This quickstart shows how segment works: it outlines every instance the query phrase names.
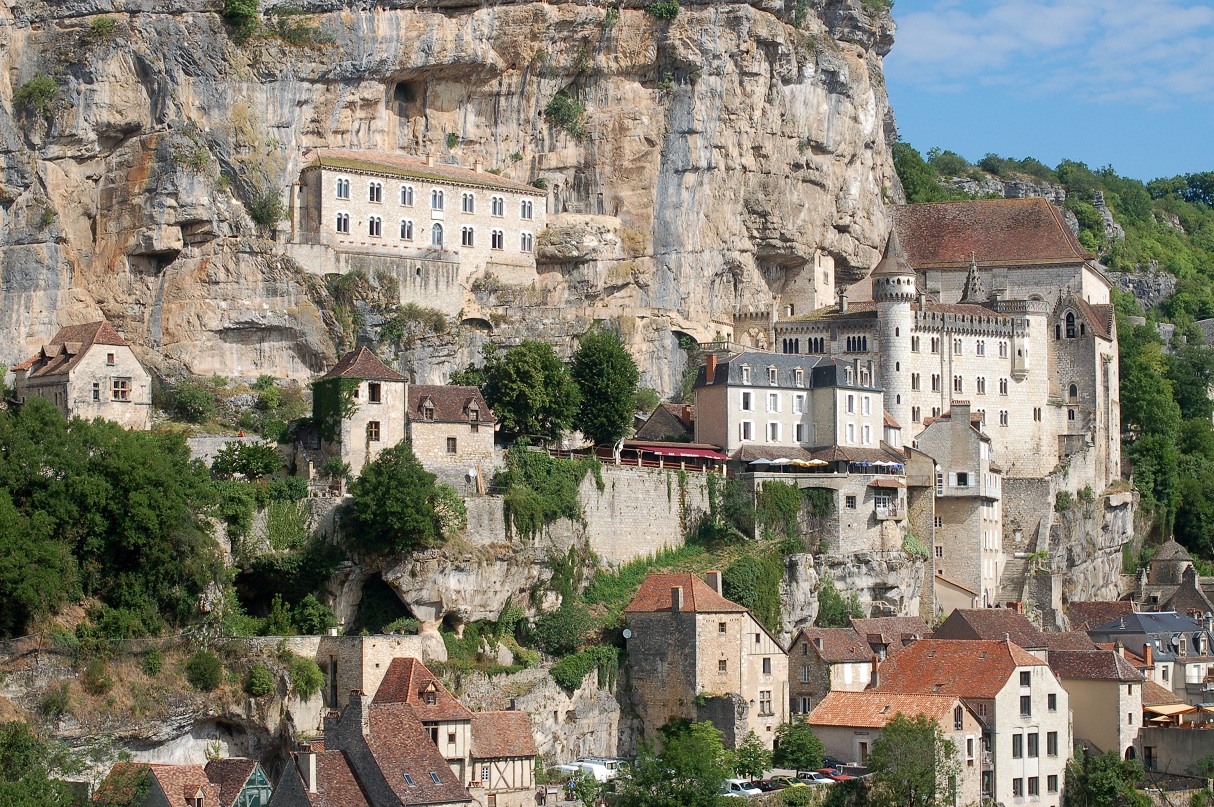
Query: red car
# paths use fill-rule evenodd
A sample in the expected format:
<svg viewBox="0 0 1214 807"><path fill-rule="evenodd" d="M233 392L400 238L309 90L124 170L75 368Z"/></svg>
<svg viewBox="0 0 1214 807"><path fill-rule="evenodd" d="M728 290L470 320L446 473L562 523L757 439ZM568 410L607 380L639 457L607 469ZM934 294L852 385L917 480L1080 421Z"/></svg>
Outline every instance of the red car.
<svg viewBox="0 0 1214 807"><path fill-rule="evenodd" d="M830 778L835 781L847 781L855 779L855 777L842 773L842 768L828 768L830 767L818 769L818 772Z"/></svg>

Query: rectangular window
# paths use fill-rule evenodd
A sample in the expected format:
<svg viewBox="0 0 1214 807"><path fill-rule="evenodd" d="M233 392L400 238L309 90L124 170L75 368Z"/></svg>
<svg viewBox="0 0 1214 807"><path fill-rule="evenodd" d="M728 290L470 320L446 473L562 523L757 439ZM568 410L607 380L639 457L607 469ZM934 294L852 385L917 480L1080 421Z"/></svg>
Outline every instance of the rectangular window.
<svg viewBox="0 0 1214 807"><path fill-rule="evenodd" d="M793 398L793 414L804 414L806 410L806 400L805 395L795 395Z"/></svg>
<svg viewBox="0 0 1214 807"><path fill-rule="evenodd" d="M772 667L771 658L767 657L762 658L762 673L766 675L770 675L772 671Z"/></svg>
<svg viewBox="0 0 1214 807"><path fill-rule="evenodd" d="M1047 755L1052 757L1058 755L1058 731L1051 731L1047 733L1047 747L1046 751Z"/></svg>
<svg viewBox="0 0 1214 807"><path fill-rule="evenodd" d="M801 683L809 683L809 670L808 666L803 665L801 669L801 674L800 679ZM808 649L808 645L806 645L806 649Z"/></svg>
<svg viewBox="0 0 1214 807"><path fill-rule="evenodd" d="M759 714L763 716L769 716L774 714L772 703L772 692L769 690L759 692Z"/></svg>
<svg viewBox="0 0 1214 807"><path fill-rule="evenodd" d="M727 633L727 622L718 622L718 629L719 633L723 635Z"/></svg>
<svg viewBox="0 0 1214 807"><path fill-rule="evenodd" d="M940 545L936 545L934 548L935 554L936 559L942 559L944 547ZM939 520L939 517L936 518Z"/></svg>
<svg viewBox="0 0 1214 807"><path fill-rule="evenodd" d="M849 414L855 414L855 396L850 394L846 398L846 412Z"/></svg>
<svg viewBox="0 0 1214 807"><path fill-rule="evenodd" d="M911 336L911 350L916 353L920 351L920 336Z"/></svg>
<svg viewBox="0 0 1214 807"><path fill-rule="evenodd" d="M959 472L955 474L956 482L956 487L969 487L969 476L968 472Z"/></svg>
<svg viewBox="0 0 1214 807"><path fill-rule="evenodd" d="M452 731L449 731L447 736L448 740L447 739L448 744L456 744L456 733Z"/></svg>
<svg viewBox="0 0 1214 807"><path fill-rule="evenodd" d="M742 411L752 411L752 393L745 391L741 393L741 402L740 407Z"/></svg>
<svg viewBox="0 0 1214 807"><path fill-rule="evenodd" d="M747 384L751 383L751 375L749 366L742 366L741 369L741 377L742 383Z"/></svg>
<svg viewBox="0 0 1214 807"><path fill-rule="evenodd" d="M1019 674L1019 685L1022 687L1027 687L1031 686L1031 671L1021 671Z"/></svg>
<svg viewBox="0 0 1214 807"><path fill-rule="evenodd" d="M1012 735L1012 758L1023 758L1023 734L1017 733Z"/></svg>
<svg viewBox="0 0 1214 807"><path fill-rule="evenodd" d="M934 525L935 529L942 529L943 525L943 520L941 516L934 516Z"/></svg>
<svg viewBox="0 0 1214 807"><path fill-rule="evenodd" d="M106 362L107 366L114 366L116 363L116 357L114 353L106 353Z"/></svg>
<svg viewBox="0 0 1214 807"><path fill-rule="evenodd" d="M381 383L370 382L368 385L368 402L373 403L381 403Z"/></svg>
<svg viewBox="0 0 1214 807"><path fill-rule="evenodd" d="M1020 697L1020 714L1023 716L1031 716L1032 712L1031 701L1031 695L1024 695Z"/></svg>
<svg viewBox="0 0 1214 807"><path fill-rule="evenodd" d="M1057 694L1051 693L1047 695L1047 706L1049 711L1053 712L1057 711Z"/></svg>
<svg viewBox="0 0 1214 807"><path fill-rule="evenodd" d="M939 392L941 388L941 379L939 374L932 374L931 383L931 390L934 392Z"/></svg>
<svg viewBox="0 0 1214 807"><path fill-rule="evenodd" d="M1012 791L1014 797L1023 797L1023 778L1014 778L1012 781Z"/></svg>
<svg viewBox="0 0 1214 807"><path fill-rule="evenodd" d="M861 398L862 407L861 408L861 414L867 416L871 415L872 411L871 402L871 396L866 395Z"/></svg>
<svg viewBox="0 0 1214 807"><path fill-rule="evenodd" d="M872 442L871 425L865 424L862 428L862 443L869 446Z"/></svg>
<svg viewBox="0 0 1214 807"><path fill-rule="evenodd" d="M446 450L448 454L457 454L457 437L447 437L446 440Z"/></svg>
<svg viewBox="0 0 1214 807"><path fill-rule="evenodd" d="M1027 749L1028 757L1034 758L1039 756L1039 734L1035 732L1027 735Z"/></svg>
<svg viewBox="0 0 1214 807"><path fill-rule="evenodd" d="M1047 778L1047 792L1052 794L1058 792L1058 775L1049 775Z"/></svg>
<svg viewBox="0 0 1214 807"><path fill-rule="evenodd" d="M727 673L727 660L722 659L718 661L718 673Z"/></svg>
<svg viewBox="0 0 1214 807"><path fill-rule="evenodd" d="M846 429L846 442L850 444L855 444L856 439L855 424L848 423Z"/></svg>
<svg viewBox="0 0 1214 807"><path fill-rule="evenodd" d="M919 391L921 388L921 377L919 373L911 373L911 387L912 391Z"/></svg>
<svg viewBox="0 0 1214 807"><path fill-rule="evenodd" d="M770 422L768 425L768 441L773 443L780 442L780 424L776 422Z"/></svg>
<svg viewBox="0 0 1214 807"><path fill-rule="evenodd" d="M853 510L857 509L857 497L854 495L847 495L845 498L845 505L846 509Z"/></svg>
<svg viewBox="0 0 1214 807"><path fill-rule="evenodd" d="M753 440L753 423L749 421L743 421L739 424L740 430L739 428L740 439L744 441Z"/></svg>
<svg viewBox="0 0 1214 807"><path fill-rule="evenodd" d="M777 368L771 366L768 370L768 377L769 383L773 385L777 383Z"/></svg>
<svg viewBox="0 0 1214 807"><path fill-rule="evenodd" d="M380 421L369 421L366 427L366 434L368 442L379 442L381 439Z"/></svg>
<svg viewBox="0 0 1214 807"><path fill-rule="evenodd" d="M112 388L112 400L119 401L127 402L131 400L131 378L114 378Z"/></svg>
<svg viewBox="0 0 1214 807"><path fill-rule="evenodd" d="M805 423L795 423L794 428L795 442L802 443L806 442L805 435Z"/></svg>
<svg viewBox="0 0 1214 807"><path fill-rule="evenodd" d="M1032 777L1028 777L1028 796L1035 796L1039 795L1039 777L1034 776Z"/></svg>
<svg viewBox="0 0 1214 807"><path fill-rule="evenodd" d="M779 393L769 393L767 396L767 407L766 411L771 412L780 412L780 398Z"/></svg>
<svg viewBox="0 0 1214 807"><path fill-rule="evenodd" d="M482 765L481 770L481 778L482 782L488 782L490 779L490 770L491 770L489 765Z"/></svg>
<svg viewBox="0 0 1214 807"><path fill-rule="evenodd" d="M100 382L92 382L92 401L100 401Z"/></svg>
<svg viewBox="0 0 1214 807"><path fill-rule="evenodd" d="M794 372L794 382L796 386L804 386L804 372L802 368L797 368Z"/></svg>

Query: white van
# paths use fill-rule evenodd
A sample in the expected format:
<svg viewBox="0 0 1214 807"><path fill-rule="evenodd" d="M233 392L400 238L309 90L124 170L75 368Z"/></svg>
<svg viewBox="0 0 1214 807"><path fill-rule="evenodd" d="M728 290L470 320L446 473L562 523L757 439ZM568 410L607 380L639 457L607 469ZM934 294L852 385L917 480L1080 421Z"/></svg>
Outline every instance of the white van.
<svg viewBox="0 0 1214 807"><path fill-rule="evenodd" d="M733 778L725 780L722 786L721 795L735 797L747 797L761 794L760 790L751 786L747 780Z"/></svg>
<svg viewBox="0 0 1214 807"><path fill-rule="evenodd" d="M562 775L569 776L579 772L585 773L600 782L606 782L618 775L618 770L608 768L603 762L587 760L579 760L574 762L555 766L552 770L559 771Z"/></svg>

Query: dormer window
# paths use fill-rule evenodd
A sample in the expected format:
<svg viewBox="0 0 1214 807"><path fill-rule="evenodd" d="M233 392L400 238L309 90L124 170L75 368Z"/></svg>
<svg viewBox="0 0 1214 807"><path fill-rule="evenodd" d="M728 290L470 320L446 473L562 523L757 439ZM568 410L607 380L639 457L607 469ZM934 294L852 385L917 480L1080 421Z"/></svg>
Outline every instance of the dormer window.
<svg viewBox="0 0 1214 807"><path fill-rule="evenodd" d="M430 772L430 776L434 784L440 784L440 779L439 775L435 772Z"/></svg>
<svg viewBox="0 0 1214 807"><path fill-rule="evenodd" d="M425 420L432 421L435 419L435 409L432 401L428 400L423 405L423 417Z"/></svg>
<svg viewBox="0 0 1214 807"><path fill-rule="evenodd" d="M474 405L469 408L468 413L469 420L474 423L479 421L479 408Z"/></svg>
<svg viewBox="0 0 1214 807"><path fill-rule="evenodd" d="M424 696L424 700L425 704L431 706L436 705L437 697L435 692L426 692Z"/></svg>
<svg viewBox="0 0 1214 807"><path fill-rule="evenodd" d="M751 375L749 366L744 365L740 368L741 374L741 381L743 384L747 384L751 383Z"/></svg>
<svg viewBox="0 0 1214 807"><path fill-rule="evenodd" d="M777 384L778 377L777 368L775 367L768 367L768 379L769 383L773 385Z"/></svg>

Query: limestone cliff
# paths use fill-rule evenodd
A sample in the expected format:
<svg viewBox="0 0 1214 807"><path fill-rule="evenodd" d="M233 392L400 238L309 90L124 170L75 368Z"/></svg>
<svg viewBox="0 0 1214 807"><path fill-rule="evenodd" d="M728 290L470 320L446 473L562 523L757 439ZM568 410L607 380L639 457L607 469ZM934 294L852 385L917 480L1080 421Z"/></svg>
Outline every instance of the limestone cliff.
<svg viewBox="0 0 1214 807"><path fill-rule="evenodd" d="M774 296L820 253L832 257L843 279L858 277L872 265L887 227L882 195L898 192L887 147L894 131L881 71L894 34L891 19L860 0L685 4L676 20L662 21L639 7L523 2L483 6L452 0L428 2L321 0L295 2L309 17L278 18L278 0L262 2L264 32L238 45L215 0L33 0L0 6L0 335L0 362L22 359L62 325L103 315L113 321L161 374L277 375L302 379L325 365L354 334L342 333L323 284L304 276L249 219L270 198L285 200L306 148L324 146L400 151L470 164L476 160L514 180L546 180L559 213L539 240L539 276L518 300L548 318L538 332L557 341L599 318L619 318L641 361L646 383L667 390L679 370L676 331L709 339L739 313L770 310ZM426 380L438 380L470 353L458 331L405 357ZM583 102L585 136L573 137L544 117L545 106L561 90ZM534 319L499 314L499 338L537 333ZM58 85L44 104L19 91L41 75ZM468 312L505 304L468 291Z"/></svg>

